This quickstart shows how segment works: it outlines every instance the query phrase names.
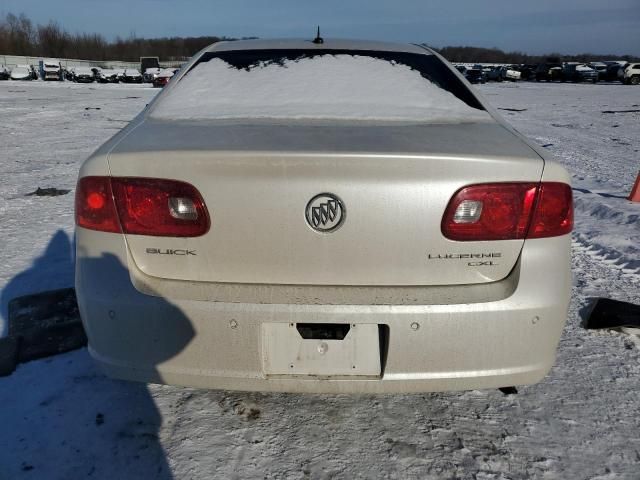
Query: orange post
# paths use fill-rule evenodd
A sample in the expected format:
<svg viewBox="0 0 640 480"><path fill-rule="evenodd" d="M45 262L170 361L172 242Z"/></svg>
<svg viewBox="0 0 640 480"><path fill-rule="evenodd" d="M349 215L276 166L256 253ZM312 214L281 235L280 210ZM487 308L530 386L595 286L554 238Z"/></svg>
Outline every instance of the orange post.
<svg viewBox="0 0 640 480"><path fill-rule="evenodd" d="M633 202L640 202L640 172L639 170L635 183L629 196L628 199L629 200Z"/></svg>

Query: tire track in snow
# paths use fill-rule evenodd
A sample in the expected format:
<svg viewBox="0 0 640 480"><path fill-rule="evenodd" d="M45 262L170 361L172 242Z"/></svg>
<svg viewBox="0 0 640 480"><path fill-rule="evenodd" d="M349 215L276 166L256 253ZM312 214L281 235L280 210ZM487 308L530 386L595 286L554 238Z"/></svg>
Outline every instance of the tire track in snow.
<svg viewBox="0 0 640 480"><path fill-rule="evenodd" d="M618 252L607 247L594 242L586 235L579 233L574 233L572 240L572 248L588 255L593 259L603 263L609 267L620 270L624 275L628 275L633 278L637 278L640 273L640 260L633 260Z"/></svg>

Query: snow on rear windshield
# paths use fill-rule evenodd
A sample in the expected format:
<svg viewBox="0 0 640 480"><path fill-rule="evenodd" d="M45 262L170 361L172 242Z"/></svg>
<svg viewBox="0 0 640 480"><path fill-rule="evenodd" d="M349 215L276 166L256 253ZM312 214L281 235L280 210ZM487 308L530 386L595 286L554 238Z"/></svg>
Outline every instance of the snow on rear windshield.
<svg viewBox="0 0 640 480"><path fill-rule="evenodd" d="M377 120L414 121L436 123L467 122L490 120L488 113L470 106L451 93L426 79L417 71L400 63L372 57L340 54L288 59L277 62L261 62L246 68L239 69L218 58L200 63L179 81L173 90L159 102L151 114L154 118L175 120L247 118Z"/></svg>

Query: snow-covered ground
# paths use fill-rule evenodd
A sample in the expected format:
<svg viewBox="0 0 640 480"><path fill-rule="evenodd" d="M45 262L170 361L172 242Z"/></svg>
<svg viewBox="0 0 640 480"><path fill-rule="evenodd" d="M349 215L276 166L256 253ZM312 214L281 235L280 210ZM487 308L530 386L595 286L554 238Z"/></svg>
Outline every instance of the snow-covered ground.
<svg viewBox="0 0 640 480"><path fill-rule="evenodd" d="M28 293L69 286L73 283L71 244L73 237L73 197L79 166L90 153L129 122L156 94L158 90L141 85L85 84L5 81L0 83L0 232L3 248L0 254L0 336L6 333L7 304L10 299ZM73 190L68 195L52 197L24 196L39 188L53 187Z"/></svg>
<svg viewBox="0 0 640 480"><path fill-rule="evenodd" d="M572 172L576 203L573 299L556 366L542 383L520 389L519 395L504 396L498 390L416 395L350 396L268 394L209 391L114 381L103 376L83 350L21 365L12 376L0 379L0 479L141 478L330 478L593 479L640 479L640 351L632 337L614 333L595 333L583 330L581 317L590 297L603 296L640 303L640 205L625 201L640 166L640 113L603 113L639 109L640 88L617 85L486 84L479 89L503 112L516 128L550 150ZM157 92L144 86L55 84L0 82L0 240L0 313L5 319L8 300L18 295L72 285L73 191L80 162L96 147L129 121ZM59 197L23 196L41 186L73 190Z"/></svg>

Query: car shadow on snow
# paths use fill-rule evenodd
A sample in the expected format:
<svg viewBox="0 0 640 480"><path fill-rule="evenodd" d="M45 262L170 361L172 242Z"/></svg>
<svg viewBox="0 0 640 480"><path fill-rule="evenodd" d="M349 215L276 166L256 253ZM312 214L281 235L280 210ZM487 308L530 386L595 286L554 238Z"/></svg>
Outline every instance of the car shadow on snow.
<svg viewBox="0 0 640 480"><path fill-rule="evenodd" d="M74 246L64 230L58 230L52 237L42 255L34 259L33 263L30 267L14 276L0 293L0 315L3 320L0 324L0 336L6 335L8 328L8 305L11 299L24 295L71 286L73 282L73 273L74 265L73 254Z"/></svg>
<svg viewBox="0 0 640 480"><path fill-rule="evenodd" d="M87 353L87 348L82 350L20 365L12 376L0 379L0 444L7 446L0 449L0 465L9 479L37 475L53 478L151 478L164 480L173 478L159 435L163 419L147 384L111 379L104 375ZM88 333L90 346L100 351L104 345L101 336L110 331L111 339L125 346L126 357L118 362L143 362L150 378L161 381L161 376L154 367L178 354L193 339L194 331L190 322L182 312L163 298L151 296L151 308L135 318L109 318L109 311L103 313L114 325L93 321ZM70 263L62 268L74 268L70 253L65 257L62 252L70 252L71 244L65 233L59 230L52 238L43 255L35 260L30 268L14 277L0 295L4 306L18 293L33 292L28 279L52 274L51 264L59 266L63 257ZM128 271L114 255L104 254L96 258L80 257L78 267L104 277L103 281L128 278ZM156 308L168 313L165 332L153 332L149 327ZM119 294L132 293L133 285L127 281L110 288L116 299ZM143 331L150 333L139 345L133 342L135 336Z"/></svg>

